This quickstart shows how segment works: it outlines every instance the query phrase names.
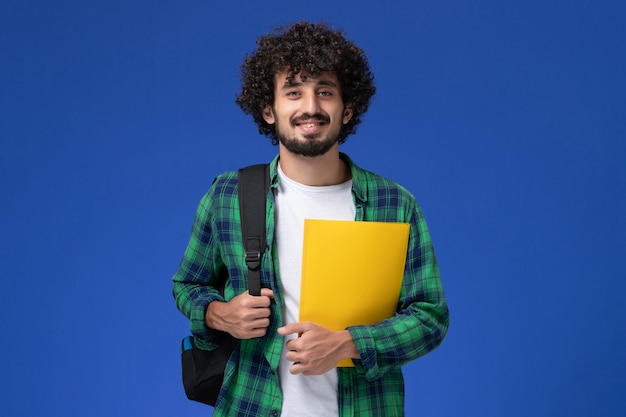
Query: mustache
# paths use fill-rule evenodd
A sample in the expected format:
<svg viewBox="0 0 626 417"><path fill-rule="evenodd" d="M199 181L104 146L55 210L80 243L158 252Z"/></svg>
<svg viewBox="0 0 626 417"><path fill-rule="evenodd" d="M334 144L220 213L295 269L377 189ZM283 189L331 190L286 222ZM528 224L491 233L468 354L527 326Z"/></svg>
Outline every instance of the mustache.
<svg viewBox="0 0 626 417"><path fill-rule="evenodd" d="M325 123L330 123L330 118L328 115L320 113L311 114L307 113L302 114L302 115L292 118L290 121L292 125L296 125L298 123L309 120L318 120Z"/></svg>

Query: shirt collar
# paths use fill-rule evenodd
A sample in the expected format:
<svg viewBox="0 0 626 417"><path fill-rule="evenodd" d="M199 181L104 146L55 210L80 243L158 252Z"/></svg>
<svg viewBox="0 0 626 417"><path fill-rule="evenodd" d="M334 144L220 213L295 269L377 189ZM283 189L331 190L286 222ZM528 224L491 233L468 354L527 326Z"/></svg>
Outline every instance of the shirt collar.
<svg viewBox="0 0 626 417"><path fill-rule="evenodd" d="M358 200L365 202L367 199L367 180L365 171L356 165L347 154L340 152L339 155L342 160L347 163L350 168L352 177L352 188ZM271 181L270 183L272 188L276 187L279 182L278 165L279 155L277 155L270 164L270 177Z"/></svg>

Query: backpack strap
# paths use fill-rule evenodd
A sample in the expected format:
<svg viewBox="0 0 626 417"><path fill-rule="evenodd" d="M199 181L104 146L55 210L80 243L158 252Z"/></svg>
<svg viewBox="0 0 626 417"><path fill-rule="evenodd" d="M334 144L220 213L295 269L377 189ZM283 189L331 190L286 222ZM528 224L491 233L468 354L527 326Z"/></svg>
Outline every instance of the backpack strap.
<svg viewBox="0 0 626 417"><path fill-rule="evenodd" d="M251 295L259 296L261 291L260 276L261 262L263 254L267 248L266 233L266 205L269 188L269 164L258 164L239 169L238 174L238 184L239 202L242 234L245 251L245 261L248 268L248 288Z"/></svg>

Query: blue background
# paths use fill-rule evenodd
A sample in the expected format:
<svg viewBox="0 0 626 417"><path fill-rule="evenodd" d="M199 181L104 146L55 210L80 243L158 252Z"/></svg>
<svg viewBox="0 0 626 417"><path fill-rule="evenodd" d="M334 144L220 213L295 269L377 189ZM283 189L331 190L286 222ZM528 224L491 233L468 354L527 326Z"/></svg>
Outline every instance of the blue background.
<svg viewBox="0 0 626 417"><path fill-rule="evenodd" d="M4 0L0 4L0 150L1 316L0 414L4 416L206 416L211 409L185 399L180 380L179 341L187 332L187 320L175 309L170 282L186 246L196 205L216 174L251 163L269 161L277 151L233 102L239 86L238 67L258 36L276 26L301 19L322 20L342 29L367 51L379 90L359 131L342 147L361 165L402 183L416 195L426 214L438 256L453 321L447 338L437 351L405 367L408 416L625 416L626 383L626 220L626 55L625 2L616 1L346 1L288 2L232 1Z"/></svg>

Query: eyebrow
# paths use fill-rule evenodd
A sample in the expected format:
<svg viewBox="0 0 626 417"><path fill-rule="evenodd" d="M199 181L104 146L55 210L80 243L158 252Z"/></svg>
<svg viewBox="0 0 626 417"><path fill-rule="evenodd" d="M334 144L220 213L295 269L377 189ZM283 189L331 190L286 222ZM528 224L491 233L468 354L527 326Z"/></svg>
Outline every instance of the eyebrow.
<svg viewBox="0 0 626 417"><path fill-rule="evenodd" d="M315 82L316 87L317 86L324 86L329 87L338 88L338 84L333 81L329 80L319 80ZM291 81L287 80L280 89L285 89L302 86L305 83L298 81Z"/></svg>

